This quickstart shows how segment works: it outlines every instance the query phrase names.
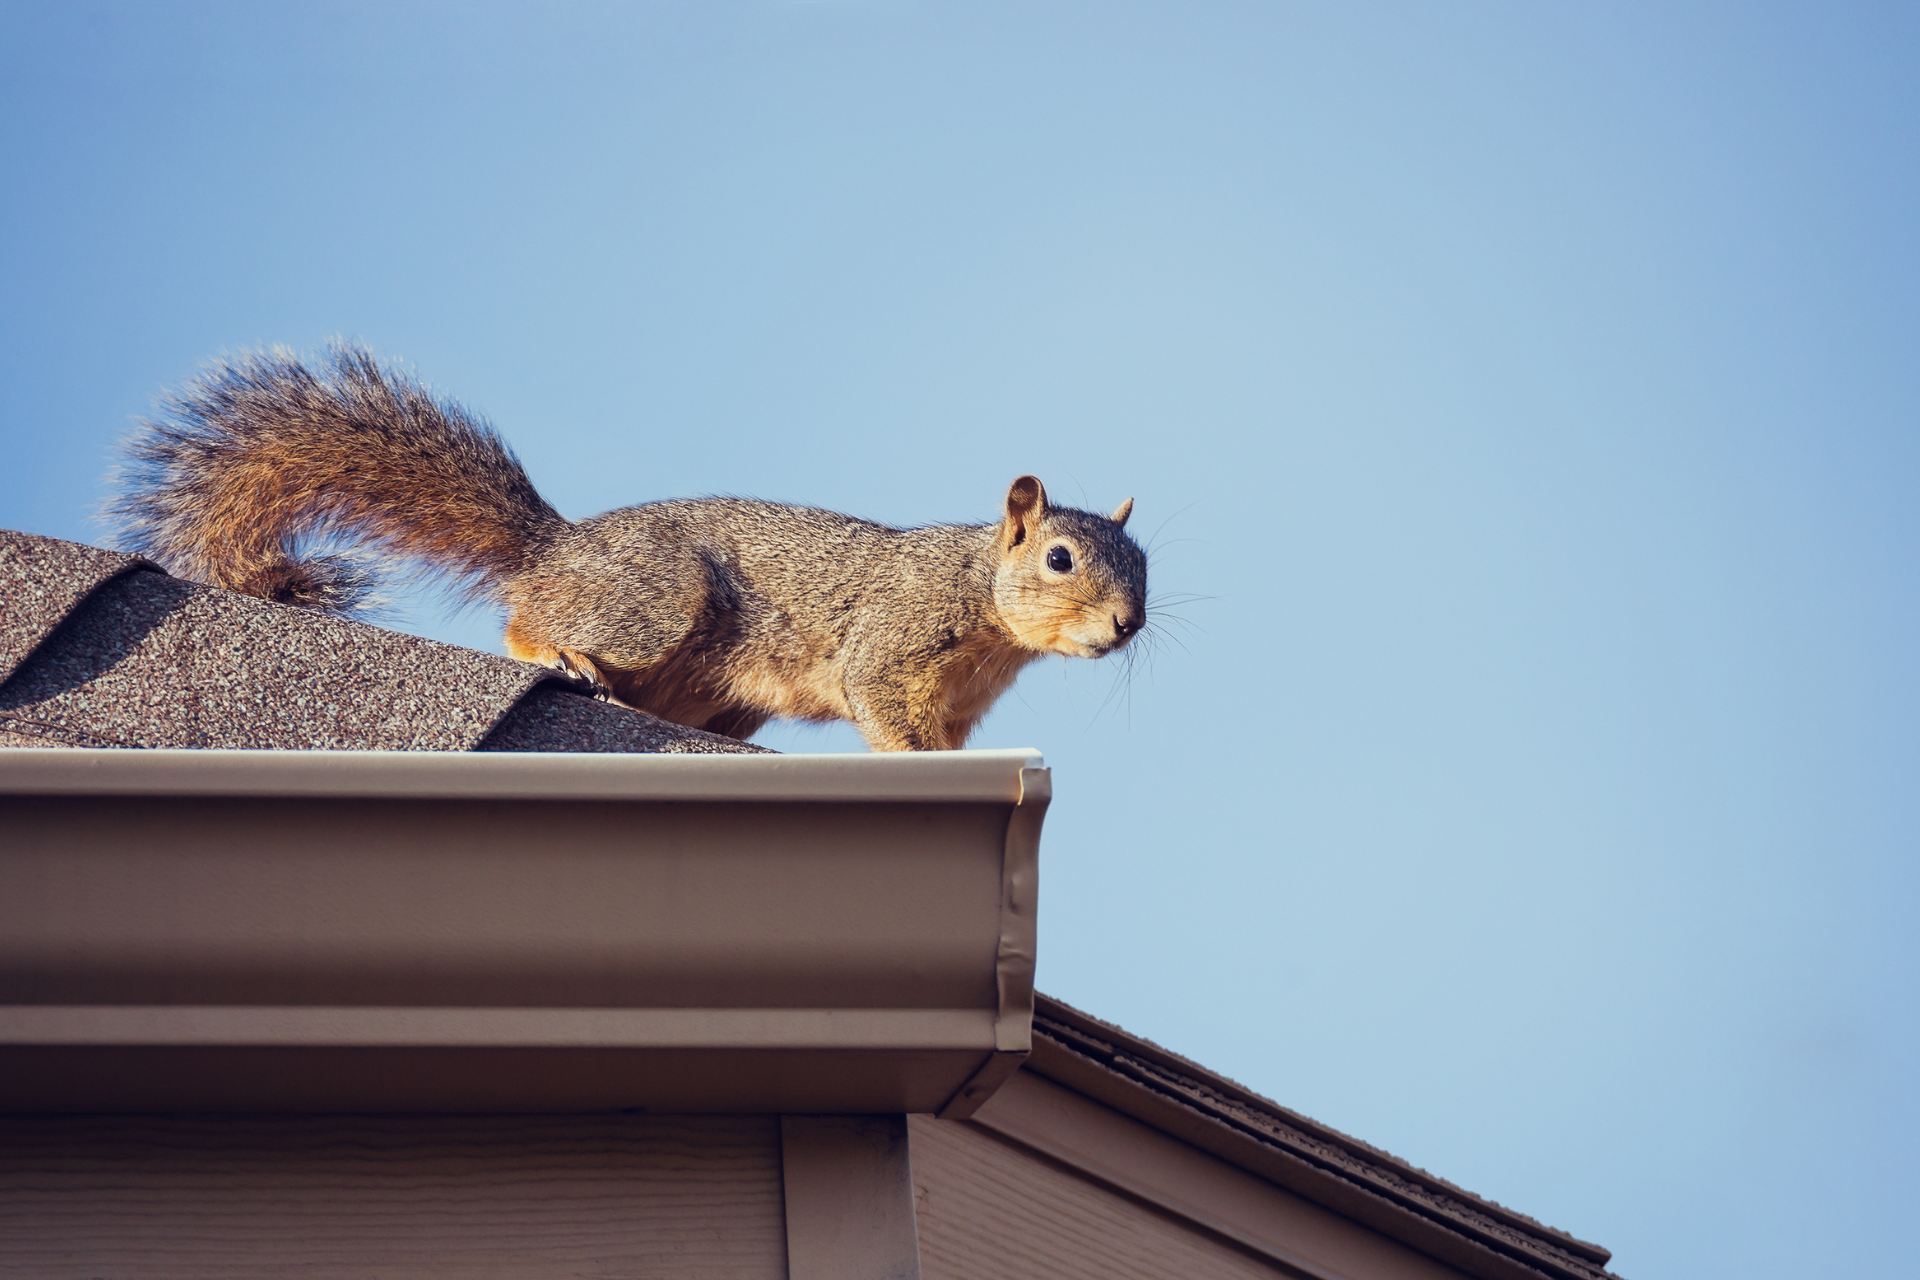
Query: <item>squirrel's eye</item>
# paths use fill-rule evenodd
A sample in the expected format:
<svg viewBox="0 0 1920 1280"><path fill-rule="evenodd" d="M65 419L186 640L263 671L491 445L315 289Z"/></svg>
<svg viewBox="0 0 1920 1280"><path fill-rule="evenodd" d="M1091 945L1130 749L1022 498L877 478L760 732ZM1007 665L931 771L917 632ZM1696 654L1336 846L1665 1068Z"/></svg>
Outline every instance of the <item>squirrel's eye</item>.
<svg viewBox="0 0 1920 1280"><path fill-rule="evenodd" d="M1047 565L1051 570L1061 573L1070 573L1073 568L1073 561L1071 553L1066 547L1057 546L1049 550L1047 557Z"/></svg>

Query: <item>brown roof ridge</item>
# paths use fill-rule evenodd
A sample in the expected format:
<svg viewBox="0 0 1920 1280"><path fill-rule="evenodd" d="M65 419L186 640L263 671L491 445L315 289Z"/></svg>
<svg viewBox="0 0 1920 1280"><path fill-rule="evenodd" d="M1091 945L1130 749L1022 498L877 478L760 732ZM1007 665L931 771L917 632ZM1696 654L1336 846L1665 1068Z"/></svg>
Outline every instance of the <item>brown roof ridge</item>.
<svg viewBox="0 0 1920 1280"><path fill-rule="evenodd" d="M1292 1110L1185 1057L1051 997L1036 994L1034 1067L1050 1077L1062 1051L1126 1085L1226 1128L1337 1180L1346 1187L1323 1201L1329 1207L1386 1228L1372 1205L1356 1205L1355 1191L1478 1245L1471 1253L1490 1251L1530 1272L1577 1280L1606 1277L1610 1251L1466 1190L1381 1149ZM1422 1229L1405 1240L1458 1266L1471 1260L1429 1247L1431 1232ZM1291 1180L1293 1189L1318 1200L1313 1188ZM1062 1079L1061 1083L1082 1087L1083 1081Z"/></svg>

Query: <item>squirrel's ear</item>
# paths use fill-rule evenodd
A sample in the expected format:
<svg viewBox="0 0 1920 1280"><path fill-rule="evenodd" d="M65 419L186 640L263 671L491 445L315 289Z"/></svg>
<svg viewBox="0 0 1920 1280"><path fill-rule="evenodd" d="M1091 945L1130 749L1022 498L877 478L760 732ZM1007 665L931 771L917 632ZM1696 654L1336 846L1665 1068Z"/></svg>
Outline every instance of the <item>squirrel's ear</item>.
<svg viewBox="0 0 1920 1280"><path fill-rule="evenodd" d="M1110 518L1115 524L1124 527L1132 512L1134 499L1130 496L1121 503L1113 512Z"/></svg>
<svg viewBox="0 0 1920 1280"><path fill-rule="evenodd" d="M1048 507L1044 487L1037 477L1025 475L1015 479L1011 484L1006 497L1007 546L1019 546Z"/></svg>

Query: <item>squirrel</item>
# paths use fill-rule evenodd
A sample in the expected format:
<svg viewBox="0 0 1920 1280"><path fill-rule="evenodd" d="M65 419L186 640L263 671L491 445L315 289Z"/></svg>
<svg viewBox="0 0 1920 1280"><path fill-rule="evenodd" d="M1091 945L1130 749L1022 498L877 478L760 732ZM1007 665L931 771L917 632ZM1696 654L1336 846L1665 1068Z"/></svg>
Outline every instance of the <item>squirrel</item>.
<svg viewBox="0 0 1920 1280"><path fill-rule="evenodd" d="M875 751L958 749L1025 665L1048 653L1099 659L1125 646L1146 624L1146 554L1124 530L1133 499L1106 515L1051 504L1040 479L1023 474L1006 489L1003 516L990 523L897 528L805 506L723 497L645 502L572 523L547 504L491 425L356 345L336 342L313 369L284 347L215 362L128 438L119 494L105 508L135 549L183 578L345 617L365 610L378 580L366 554L314 552L328 542L361 545L384 558L414 561L506 611L506 652L589 681L594 694L684 725L745 739L774 717L852 721Z"/></svg>

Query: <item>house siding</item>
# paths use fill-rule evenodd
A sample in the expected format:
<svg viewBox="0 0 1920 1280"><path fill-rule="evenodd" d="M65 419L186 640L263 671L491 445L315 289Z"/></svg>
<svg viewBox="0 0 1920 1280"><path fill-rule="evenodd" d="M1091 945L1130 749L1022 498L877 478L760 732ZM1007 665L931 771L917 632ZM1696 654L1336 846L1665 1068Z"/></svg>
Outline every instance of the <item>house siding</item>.
<svg viewBox="0 0 1920 1280"><path fill-rule="evenodd" d="M779 1120L770 1116L692 1117L602 1115L526 1117L0 1117L0 1276L131 1278L143 1280L372 1280L376 1277L595 1278L702 1280L779 1280L787 1274Z"/></svg>
<svg viewBox="0 0 1920 1280"><path fill-rule="evenodd" d="M1195 1280L1264 1280L1301 1274L1260 1260L1205 1232L1082 1177L1062 1166L1001 1141L975 1126L912 1116L909 1120L921 1266L924 1280L1030 1280L1037 1275L1066 1280L1163 1280L1170 1275Z"/></svg>

